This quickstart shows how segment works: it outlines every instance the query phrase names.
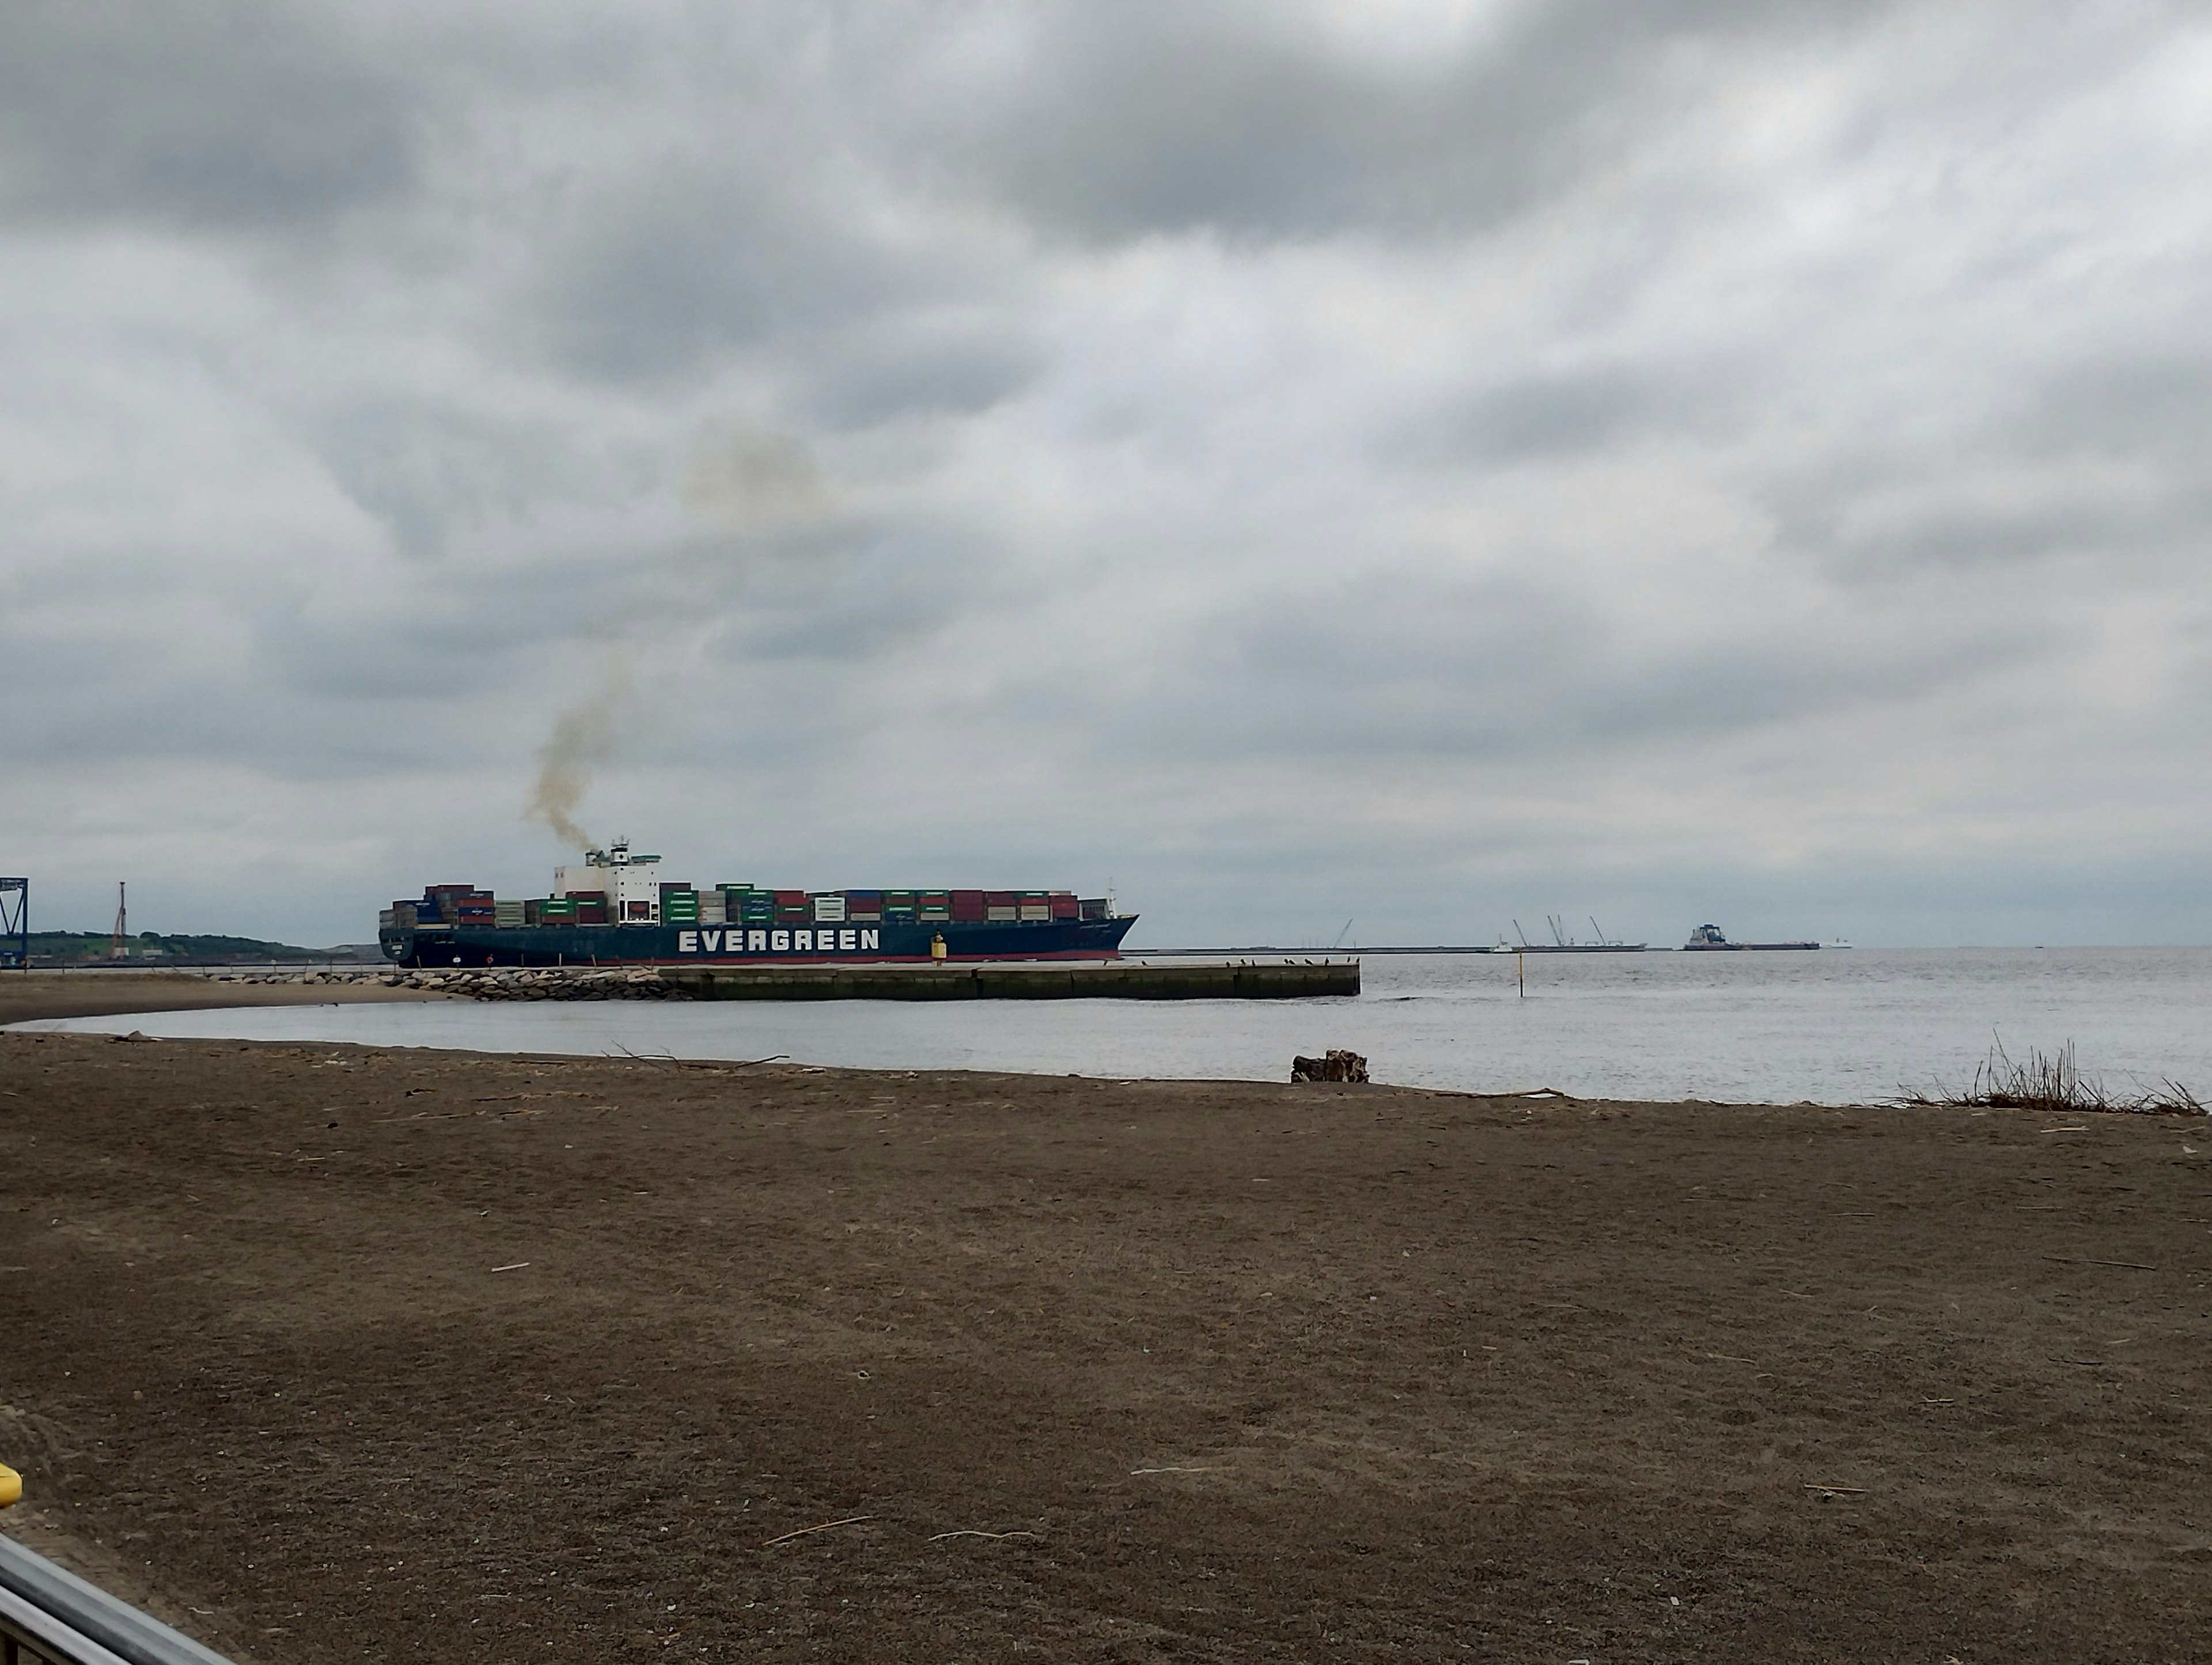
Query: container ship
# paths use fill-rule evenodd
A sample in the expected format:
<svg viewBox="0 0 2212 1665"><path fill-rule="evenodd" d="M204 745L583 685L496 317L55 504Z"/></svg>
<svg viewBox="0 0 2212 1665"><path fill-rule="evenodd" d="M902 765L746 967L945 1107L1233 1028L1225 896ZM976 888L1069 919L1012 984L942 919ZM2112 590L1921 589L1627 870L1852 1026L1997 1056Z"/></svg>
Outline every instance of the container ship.
<svg viewBox="0 0 2212 1665"><path fill-rule="evenodd" d="M659 855L633 853L621 842L586 853L583 865L557 867L550 896L506 900L470 884L431 884L421 897L398 901L380 915L379 938L385 957L402 967L578 966L1029 960L1115 958L1136 915L1115 914L1110 898L1083 898L1070 891L938 890L805 891L726 883L703 889L662 879Z"/></svg>

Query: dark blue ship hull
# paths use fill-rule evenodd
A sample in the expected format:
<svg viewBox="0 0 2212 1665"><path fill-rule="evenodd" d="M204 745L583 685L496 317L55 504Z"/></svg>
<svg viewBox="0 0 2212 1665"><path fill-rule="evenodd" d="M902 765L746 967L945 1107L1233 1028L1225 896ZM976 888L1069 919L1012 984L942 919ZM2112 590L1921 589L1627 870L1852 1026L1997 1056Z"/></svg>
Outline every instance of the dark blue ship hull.
<svg viewBox="0 0 2212 1665"><path fill-rule="evenodd" d="M379 934L386 959L402 967L586 966L927 962L933 958L933 939L943 937L946 959L956 961L1115 958L1136 915L1096 920L976 923L943 922L780 927L657 925L547 925L507 927L450 926L386 927Z"/></svg>

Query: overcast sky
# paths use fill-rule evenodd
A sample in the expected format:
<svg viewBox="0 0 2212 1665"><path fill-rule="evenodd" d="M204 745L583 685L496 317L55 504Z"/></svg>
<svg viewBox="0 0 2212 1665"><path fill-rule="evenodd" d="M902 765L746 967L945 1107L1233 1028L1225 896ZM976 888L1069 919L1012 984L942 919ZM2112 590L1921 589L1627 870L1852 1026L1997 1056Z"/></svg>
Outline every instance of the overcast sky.
<svg viewBox="0 0 2212 1665"><path fill-rule="evenodd" d="M696 883L1115 886L1155 942L1472 940L1559 912L1664 944L1697 925L1891 943L2212 941L2212 11L2203 5L1385 0L928 4L12 0L0 18L0 870L32 875L36 924L105 927L116 878L132 881L134 927L364 941L380 906L435 878L539 895L568 846L532 808L550 798L595 839L627 833Z"/></svg>

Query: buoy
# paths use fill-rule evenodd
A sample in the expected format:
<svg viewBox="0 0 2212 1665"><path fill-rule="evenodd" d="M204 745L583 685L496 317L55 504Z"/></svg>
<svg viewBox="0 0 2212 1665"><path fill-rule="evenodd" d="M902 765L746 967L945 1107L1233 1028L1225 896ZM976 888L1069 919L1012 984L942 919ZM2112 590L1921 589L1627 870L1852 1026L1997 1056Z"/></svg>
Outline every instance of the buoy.
<svg viewBox="0 0 2212 1665"><path fill-rule="evenodd" d="M0 1508L9 1507L20 1500L22 1492L21 1479L16 1472L4 1465L0 1465Z"/></svg>

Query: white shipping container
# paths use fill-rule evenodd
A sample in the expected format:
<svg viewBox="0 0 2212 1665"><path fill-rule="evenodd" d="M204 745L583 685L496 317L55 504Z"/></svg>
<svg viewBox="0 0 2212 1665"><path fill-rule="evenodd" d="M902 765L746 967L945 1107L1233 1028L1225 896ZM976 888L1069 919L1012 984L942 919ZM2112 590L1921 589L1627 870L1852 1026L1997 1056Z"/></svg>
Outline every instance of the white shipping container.
<svg viewBox="0 0 2212 1665"><path fill-rule="evenodd" d="M727 923L726 902L724 893L719 890L700 891L697 896L698 921L702 925L721 925Z"/></svg>
<svg viewBox="0 0 2212 1665"><path fill-rule="evenodd" d="M846 898L841 894L818 895L812 898L816 922L842 923L846 919Z"/></svg>

